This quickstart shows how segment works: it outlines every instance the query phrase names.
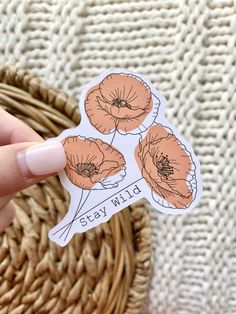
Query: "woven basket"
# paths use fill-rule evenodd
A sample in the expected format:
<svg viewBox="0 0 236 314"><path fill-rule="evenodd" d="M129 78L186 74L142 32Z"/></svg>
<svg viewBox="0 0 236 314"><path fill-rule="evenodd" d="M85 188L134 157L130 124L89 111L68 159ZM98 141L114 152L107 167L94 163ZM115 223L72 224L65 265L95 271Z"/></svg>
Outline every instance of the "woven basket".
<svg viewBox="0 0 236 314"><path fill-rule="evenodd" d="M144 201L139 202L115 215L109 222L101 225L83 234L77 234L66 248L60 248L48 239L48 230L61 220L65 214L68 207L68 194L64 191L56 177L52 177L45 181L33 186L16 195L14 201L16 208L16 217L12 226L0 235L0 314L8 313L13 314L45 313L106 314L140 313L147 293L147 288L150 271L150 239L149 216L144 207ZM76 103L72 98L42 82L36 77L21 69L2 65L0 69L0 106L15 116L24 121L46 139L58 135L63 129L75 126L79 123L80 117Z"/></svg>

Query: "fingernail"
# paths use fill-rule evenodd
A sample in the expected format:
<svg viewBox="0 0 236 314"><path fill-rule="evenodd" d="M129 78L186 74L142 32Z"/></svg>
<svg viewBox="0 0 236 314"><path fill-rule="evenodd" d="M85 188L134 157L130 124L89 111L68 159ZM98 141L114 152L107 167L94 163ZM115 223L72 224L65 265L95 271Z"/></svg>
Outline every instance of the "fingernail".
<svg viewBox="0 0 236 314"><path fill-rule="evenodd" d="M66 165L66 158L63 146L59 141L49 141L38 145L32 146L24 151L18 153L17 158L18 165L21 172L24 177L28 177L45 175L61 171Z"/></svg>

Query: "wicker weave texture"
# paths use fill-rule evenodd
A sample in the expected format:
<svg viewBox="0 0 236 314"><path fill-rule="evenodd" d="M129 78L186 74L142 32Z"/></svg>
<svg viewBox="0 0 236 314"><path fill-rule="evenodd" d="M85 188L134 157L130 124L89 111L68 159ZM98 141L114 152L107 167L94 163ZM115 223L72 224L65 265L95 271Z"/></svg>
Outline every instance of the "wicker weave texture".
<svg viewBox="0 0 236 314"><path fill-rule="evenodd" d="M142 201L116 215L107 223L99 226L84 234L76 235L69 245L65 248L61 248L49 241L47 234L49 229L63 217L68 207L68 195L62 188L56 177L52 177L46 181L33 186L16 195L14 201L16 208L16 217L12 226L7 229L0 237L0 314L61 313L70 314L131 314L140 312L146 296L150 267L150 238L149 217ZM63 93L48 86L35 77L22 70L0 65L0 106L15 116L23 120L45 138L55 136L65 128L72 127L79 122L80 118L75 101Z"/></svg>

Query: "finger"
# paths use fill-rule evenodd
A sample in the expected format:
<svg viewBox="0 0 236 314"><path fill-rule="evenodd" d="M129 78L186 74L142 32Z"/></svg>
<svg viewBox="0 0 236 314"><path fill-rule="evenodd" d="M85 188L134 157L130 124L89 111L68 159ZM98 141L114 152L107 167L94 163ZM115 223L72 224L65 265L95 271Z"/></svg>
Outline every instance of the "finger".
<svg viewBox="0 0 236 314"><path fill-rule="evenodd" d="M10 195L31 185L43 179L42 176L48 176L53 173L61 171L66 165L66 158L63 146L59 141L49 141L41 144L31 143L19 143L0 147L0 197Z"/></svg>
<svg viewBox="0 0 236 314"><path fill-rule="evenodd" d="M12 193L11 195L0 197L0 209L4 207L5 207L5 206L11 199L14 195Z"/></svg>
<svg viewBox="0 0 236 314"><path fill-rule="evenodd" d="M0 109L0 145L4 145L16 143L21 142L40 142L44 140L37 134L37 133L24 123L18 119L11 115L1 108Z"/></svg>
<svg viewBox="0 0 236 314"><path fill-rule="evenodd" d="M15 209L13 204L12 203L8 203L4 208L0 209L0 232L2 232L5 228L9 226L13 220L15 216Z"/></svg>

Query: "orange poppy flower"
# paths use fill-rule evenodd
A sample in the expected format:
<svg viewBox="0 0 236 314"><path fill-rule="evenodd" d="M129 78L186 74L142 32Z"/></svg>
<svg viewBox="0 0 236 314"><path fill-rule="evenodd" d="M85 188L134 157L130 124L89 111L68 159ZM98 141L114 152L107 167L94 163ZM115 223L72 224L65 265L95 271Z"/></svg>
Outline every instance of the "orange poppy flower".
<svg viewBox="0 0 236 314"><path fill-rule="evenodd" d="M190 154L181 143L173 134L170 129L165 128L160 124L154 124L148 131L144 139L140 141L135 150L135 157L143 177L151 188L154 200L165 207L186 208L190 205L193 200L194 190L196 188L195 167Z"/></svg>
<svg viewBox="0 0 236 314"><path fill-rule="evenodd" d="M111 133L115 130L118 130L121 134L125 134L129 132L134 134L139 133L147 129L153 122L157 114L160 103L159 99L155 98L155 102L153 105L152 94L150 88L144 81L134 75L118 73L114 73L109 75L99 84L90 89L87 94L85 101L85 110L90 121L93 126L102 133L106 134Z"/></svg>
<svg viewBox="0 0 236 314"><path fill-rule="evenodd" d="M71 136L64 139L62 143L64 147L67 160L65 171L70 181L77 186L83 189L104 189L116 187L118 186L118 182L122 181L125 175L125 161L123 155L118 150L99 139L80 137L82 136Z"/></svg>

